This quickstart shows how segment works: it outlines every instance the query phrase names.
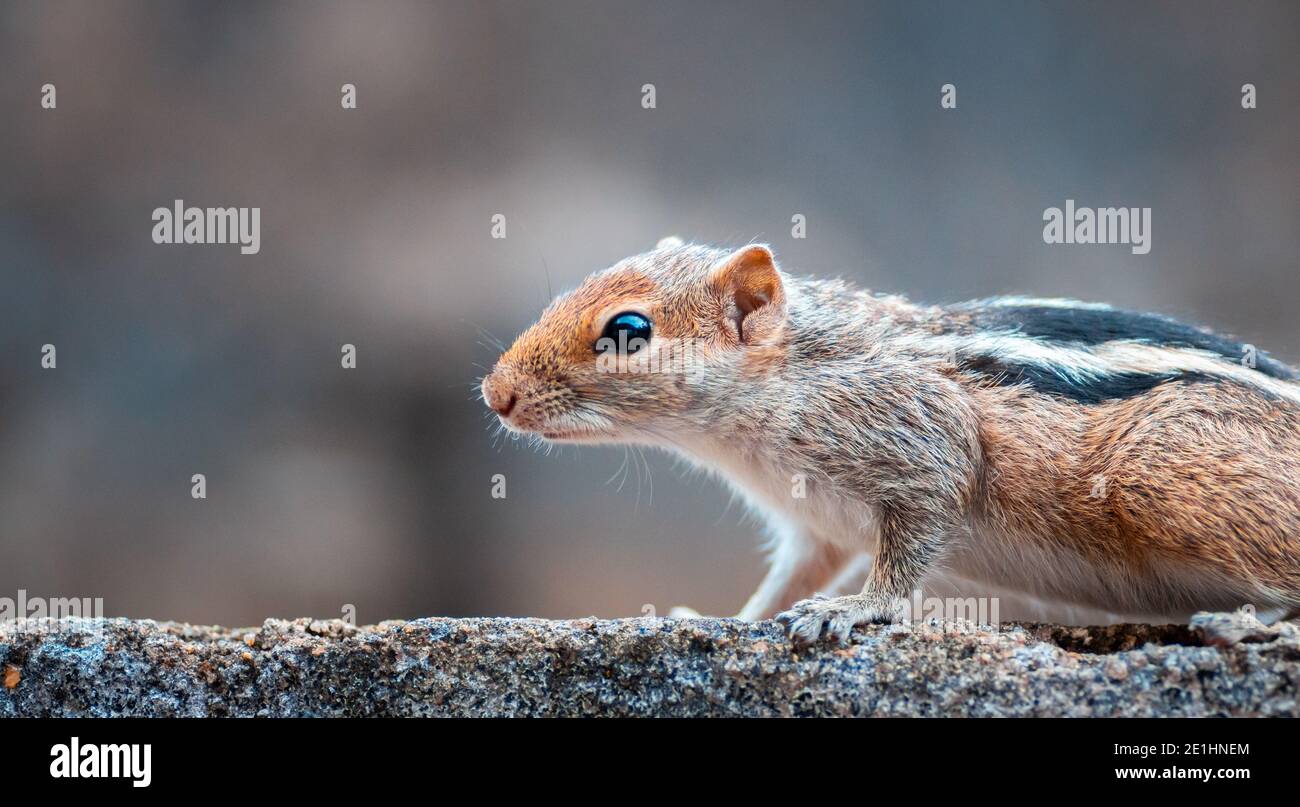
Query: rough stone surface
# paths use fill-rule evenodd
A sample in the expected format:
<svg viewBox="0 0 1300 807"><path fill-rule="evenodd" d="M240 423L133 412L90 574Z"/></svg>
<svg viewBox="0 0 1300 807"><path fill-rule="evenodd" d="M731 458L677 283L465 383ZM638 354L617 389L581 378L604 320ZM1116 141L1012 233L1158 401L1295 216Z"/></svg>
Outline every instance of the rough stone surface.
<svg viewBox="0 0 1300 807"><path fill-rule="evenodd" d="M226 629L132 620L53 620L0 623L0 716L668 715L1109 716L1300 716L1300 628L1289 623L1269 628L1242 614L1201 614L1186 626L1128 625L1092 629L1026 624L979 629L957 624L872 627L855 633L849 646L792 647L776 623L661 619L547 621L534 619L425 619L357 628L337 621L269 620L257 629Z"/></svg>

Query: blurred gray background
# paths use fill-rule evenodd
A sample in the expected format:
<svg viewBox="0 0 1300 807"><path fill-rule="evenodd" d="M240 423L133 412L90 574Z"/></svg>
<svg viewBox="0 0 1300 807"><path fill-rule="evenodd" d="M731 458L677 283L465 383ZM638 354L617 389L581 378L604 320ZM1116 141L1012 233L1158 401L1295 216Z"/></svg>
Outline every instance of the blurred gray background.
<svg viewBox="0 0 1300 807"><path fill-rule="evenodd" d="M0 595L103 597L107 614L248 625L268 616L337 616L351 602L362 622L423 615L622 616L685 602L707 613L734 613L762 574L754 527L716 482L687 474L662 455L624 466L622 449L563 449L547 455L494 439L473 384L496 356L483 332L509 342L556 291L668 234L727 245L766 239L788 271L839 276L934 303L1009 292L1085 297L1174 314L1227 330L1292 362L1300 359L1295 303L1300 287L1300 7L1298 3L556 3L4 3L0 19ZM1044 246L1041 212L1070 198L1085 206L1151 206L1154 249L1142 257L1121 246ZM151 210L180 198L196 206L260 206L262 252L243 257L235 246L153 245ZM359 368L339 368L341 344L358 345ZM341 84L358 86L358 110L340 109ZM190 499L191 474L207 474L208 499ZM939 87L957 85L958 109L940 110ZM1241 109L1240 86L1257 84L1259 109ZM57 345L58 369L39 369L42 344ZM492 214L508 216L508 239L489 238ZM56 84L58 109L40 109L40 86ZM792 214L807 215L807 240L790 238ZM492 474L508 476L508 499L490 497ZM640 107L642 84L656 84L658 109Z"/></svg>

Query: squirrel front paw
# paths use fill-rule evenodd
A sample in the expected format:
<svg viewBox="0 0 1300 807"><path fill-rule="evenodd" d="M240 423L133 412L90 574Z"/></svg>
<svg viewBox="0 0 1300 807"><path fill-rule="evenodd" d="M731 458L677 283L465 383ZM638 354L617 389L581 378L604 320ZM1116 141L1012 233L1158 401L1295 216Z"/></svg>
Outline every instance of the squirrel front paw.
<svg viewBox="0 0 1300 807"><path fill-rule="evenodd" d="M792 640L813 643L822 638L836 639L846 645L853 628L858 625L873 623L886 623L894 620L897 611L896 602L882 595L858 594L832 598L820 595L796 602L790 609L777 615L775 619L785 625Z"/></svg>

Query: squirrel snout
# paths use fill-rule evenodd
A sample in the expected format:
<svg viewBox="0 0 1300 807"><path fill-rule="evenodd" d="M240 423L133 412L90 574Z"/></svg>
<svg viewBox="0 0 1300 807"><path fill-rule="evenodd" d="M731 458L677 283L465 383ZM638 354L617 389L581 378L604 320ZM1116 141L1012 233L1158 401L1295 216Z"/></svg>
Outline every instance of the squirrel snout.
<svg viewBox="0 0 1300 807"><path fill-rule="evenodd" d="M484 379L482 386L482 392L484 400L490 408L502 417L507 417L515 407L518 397L510 385L501 378L498 373L493 372Z"/></svg>

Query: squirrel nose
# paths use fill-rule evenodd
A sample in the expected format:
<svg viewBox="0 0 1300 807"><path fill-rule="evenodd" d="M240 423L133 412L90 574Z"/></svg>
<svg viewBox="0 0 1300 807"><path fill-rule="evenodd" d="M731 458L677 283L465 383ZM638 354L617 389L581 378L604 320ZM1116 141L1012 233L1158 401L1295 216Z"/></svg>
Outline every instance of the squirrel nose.
<svg viewBox="0 0 1300 807"><path fill-rule="evenodd" d="M518 400L517 396L511 388L494 374L490 374L483 382L483 397L488 406L503 417L508 416L515 406Z"/></svg>

